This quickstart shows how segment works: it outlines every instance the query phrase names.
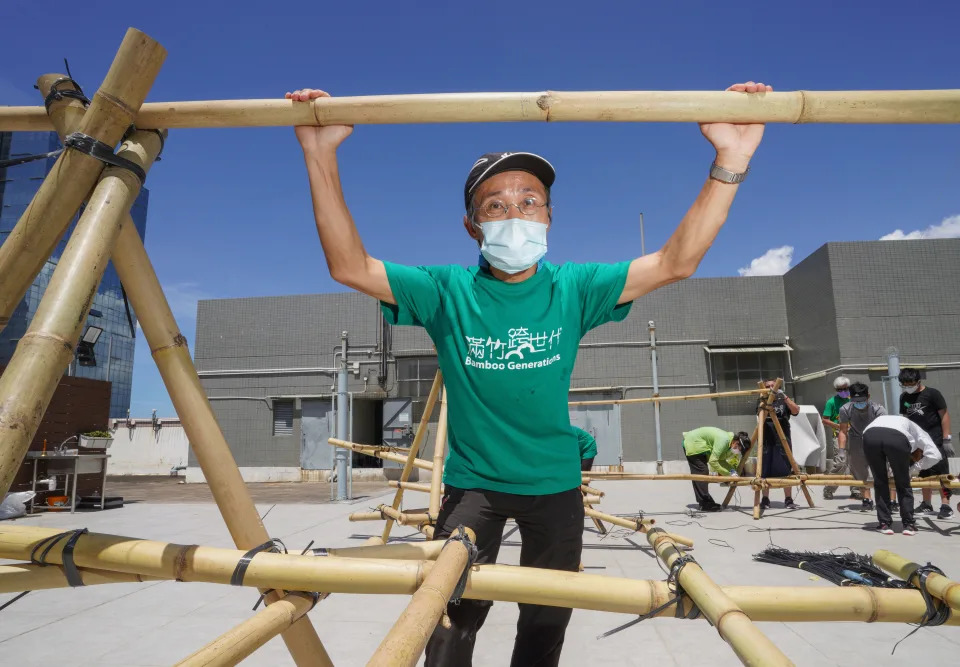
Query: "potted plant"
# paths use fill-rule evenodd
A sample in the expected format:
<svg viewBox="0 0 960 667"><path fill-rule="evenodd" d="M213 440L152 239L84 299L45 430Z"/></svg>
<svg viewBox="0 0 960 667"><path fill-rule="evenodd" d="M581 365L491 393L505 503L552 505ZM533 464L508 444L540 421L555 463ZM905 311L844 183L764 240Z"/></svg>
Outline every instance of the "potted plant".
<svg viewBox="0 0 960 667"><path fill-rule="evenodd" d="M113 439L113 434L108 431L95 430L80 435L79 440L80 447L85 448L107 449L112 445Z"/></svg>

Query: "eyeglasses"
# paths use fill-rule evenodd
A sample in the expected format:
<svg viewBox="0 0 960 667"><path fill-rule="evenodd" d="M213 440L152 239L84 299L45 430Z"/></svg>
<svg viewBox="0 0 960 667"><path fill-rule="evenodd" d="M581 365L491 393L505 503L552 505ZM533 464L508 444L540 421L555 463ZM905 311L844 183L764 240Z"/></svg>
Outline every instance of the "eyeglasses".
<svg viewBox="0 0 960 667"><path fill-rule="evenodd" d="M528 196L523 198L521 202L517 204L513 203L507 203L500 200L493 200L486 202L474 210L478 212L488 219L501 219L507 217L509 211L512 207L516 207L522 215L530 217L535 215L548 204L545 202L541 202L539 198L535 196Z"/></svg>

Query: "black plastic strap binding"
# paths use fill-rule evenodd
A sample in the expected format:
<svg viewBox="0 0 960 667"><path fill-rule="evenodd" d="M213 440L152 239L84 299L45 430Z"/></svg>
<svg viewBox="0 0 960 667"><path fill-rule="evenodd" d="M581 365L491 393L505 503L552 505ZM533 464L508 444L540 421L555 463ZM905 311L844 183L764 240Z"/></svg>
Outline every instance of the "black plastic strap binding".
<svg viewBox="0 0 960 667"><path fill-rule="evenodd" d="M57 543L66 538L66 542L63 547L61 557L63 570L68 583L72 587L84 586L83 581L75 564L73 555L76 544L80 536L88 532L88 528L82 528L53 535L38 542L31 552L30 562L43 567L50 565L46 560L50 552ZM37 552L43 549L39 556Z"/></svg>
<svg viewBox="0 0 960 667"><path fill-rule="evenodd" d="M230 585L237 586L242 586L247 568L254 557L261 552L282 553L287 553L287 549L281 540L274 538L246 552L243 557L239 560L231 577Z"/></svg>
<svg viewBox="0 0 960 667"><path fill-rule="evenodd" d="M460 578L454 590L451 595L450 602L456 605L459 605L466 586L468 576L470 571L478 556L478 550L476 546L470 539L465 529L462 525L458 525L457 527L445 542L444 547L451 542L461 542L467 550L468 557Z"/></svg>
<svg viewBox="0 0 960 667"><path fill-rule="evenodd" d="M146 171L136 163L115 154L110 146L88 135L78 132L74 132L66 137L64 141L65 146L86 154L109 165L125 169L134 174L143 186L146 178Z"/></svg>

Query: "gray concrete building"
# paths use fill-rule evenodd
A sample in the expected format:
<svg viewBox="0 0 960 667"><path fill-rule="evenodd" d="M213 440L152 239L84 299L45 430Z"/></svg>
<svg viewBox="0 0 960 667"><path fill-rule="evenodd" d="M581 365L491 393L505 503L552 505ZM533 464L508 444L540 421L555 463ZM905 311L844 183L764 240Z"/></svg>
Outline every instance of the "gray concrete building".
<svg viewBox="0 0 960 667"><path fill-rule="evenodd" d="M919 367L929 385L940 389L960 423L960 239L827 243L782 276L691 279L660 289L636 301L627 319L599 327L583 339L572 379L571 401L646 398L654 393L650 322L655 326L658 380L662 397L753 388L760 378L783 377L796 401L822 409L838 374L868 383L876 400L883 402L882 376L886 375L888 348L898 349L902 366ZM346 331L352 418L347 438L360 443L408 442L437 367L431 342L421 328L386 326L373 299L354 293L200 301L198 305L196 363L203 384L245 477L251 480L323 479L331 467L332 398L342 332ZM571 421L588 427L599 439L598 465L623 465L625 470L652 470L658 458L654 411L652 404L571 406ZM661 403L661 456L667 470L686 468L680 445L682 432L704 424L749 431L755 423L753 398L728 398ZM187 481L203 479L192 459ZM377 466L364 456L354 466Z"/></svg>

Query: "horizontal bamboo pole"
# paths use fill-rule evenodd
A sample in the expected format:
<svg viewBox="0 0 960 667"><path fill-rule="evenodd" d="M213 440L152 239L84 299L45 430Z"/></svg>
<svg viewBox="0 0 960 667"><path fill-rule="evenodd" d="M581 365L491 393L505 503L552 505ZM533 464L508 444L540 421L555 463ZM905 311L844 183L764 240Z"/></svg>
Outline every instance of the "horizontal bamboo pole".
<svg viewBox="0 0 960 667"><path fill-rule="evenodd" d="M404 560L435 560L443 548L443 542L428 541L408 542L396 542L386 545L378 541L378 543L364 546L326 549L324 555L337 557L352 558L391 559Z"/></svg>
<svg viewBox="0 0 960 667"><path fill-rule="evenodd" d="M144 104L136 118L138 128L191 128L355 124L441 123L534 121L625 122L852 123L960 123L960 90L948 90L796 91L749 94L714 91L564 91L419 94L321 98L310 103L279 99L166 102ZM33 131L51 129L42 107L0 107L0 131Z"/></svg>
<svg viewBox="0 0 960 667"><path fill-rule="evenodd" d="M255 615L228 631L185 659L177 663L177 667L232 667L251 655L256 650L291 626L314 607L312 595L293 592L287 594L281 599L267 606Z"/></svg>
<svg viewBox="0 0 960 667"><path fill-rule="evenodd" d="M401 488L405 490L428 493L430 492L430 484L408 482L404 482L393 480L388 481L388 485L394 488Z"/></svg>
<svg viewBox="0 0 960 667"><path fill-rule="evenodd" d="M0 566L0 594L15 593L31 590L40 590L70 587L62 567L46 567L30 563L18 563ZM114 583L132 583L164 580L159 578L126 573L121 573L89 568L78 572L84 585L92 585Z"/></svg>
<svg viewBox="0 0 960 667"><path fill-rule="evenodd" d="M644 614L674 597L666 583L505 565L478 565L470 572L464 598L547 605L630 614ZM729 586L722 590L755 621L790 622L848 621L918 623L927 610L919 591L860 587L759 587ZM250 562L243 585L282 590L309 590L358 594L413 594L433 564L429 562L343 558L320 558L290 554L260 553ZM245 554L242 550L180 545L92 533L80 537L74 550L75 562L81 569L91 567L169 579L227 584L239 559ZM40 540L56 534L59 530L33 527L0 525L0 558L25 559ZM47 555L50 563L61 563L62 541ZM960 626L960 614L952 614L946 624ZM674 617L674 608L661 611L659 616ZM684 615L691 611L691 601L684 600Z"/></svg>
<svg viewBox="0 0 960 667"><path fill-rule="evenodd" d="M597 520L602 521L643 533L646 533L655 523L655 519L638 519L625 517L621 517L601 512L590 507L584 507L585 516ZM694 544L693 540L689 538L671 533L667 533L675 542L686 547L692 548Z"/></svg>
<svg viewBox="0 0 960 667"><path fill-rule="evenodd" d="M678 571L677 583L695 603L725 641L729 643L743 664L760 666L793 664L753 622L749 616L705 573L696 561L687 563ZM654 528L647 533L648 542L655 550L659 558L671 570L675 562L684 556L664 531Z"/></svg>
<svg viewBox="0 0 960 667"><path fill-rule="evenodd" d="M763 389L748 390L725 392L719 392L674 396L647 397L627 399L617 399L582 401L574 401L568 402L568 406L611 405L658 403L680 401L748 396L759 396L764 394L769 390Z"/></svg>
<svg viewBox="0 0 960 667"><path fill-rule="evenodd" d="M442 551L421 585L411 598L406 608L379 646L369 662L367 667L413 667L417 662L438 622L445 611L451 596L469 563L470 554L467 545L460 541L451 540L446 542ZM476 536L470 529L466 529L468 537L472 543Z"/></svg>
<svg viewBox="0 0 960 667"><path fill-rule="evenodd" d="M916 573L919 565L887 550L878 550L873 555L873 560L876 565L919 588L920 586L919 578ZM960 583L953 581L942 575L935 573L930 573L925 580L927 592L944 602L955 611L960 611Z"/></svg>
<svg viewBox="0 0 960 667"><path fill-rule="evenodd" d="M601 498L605 496L605 492L601 490L591 487L583 483L580 488L583 493L601 497Z"/></svg>
<svg viewBox="0 0 960 667"><path fill-rule="evenodd" d="M356 452L399 463L406 463L408 457L386 451L366 449L370 447L334 438L329 438L328 442L331 446L349 449ZM413 465L418 468L431 471L433 470L433 462L418 458L414 460Z"/></svg>

